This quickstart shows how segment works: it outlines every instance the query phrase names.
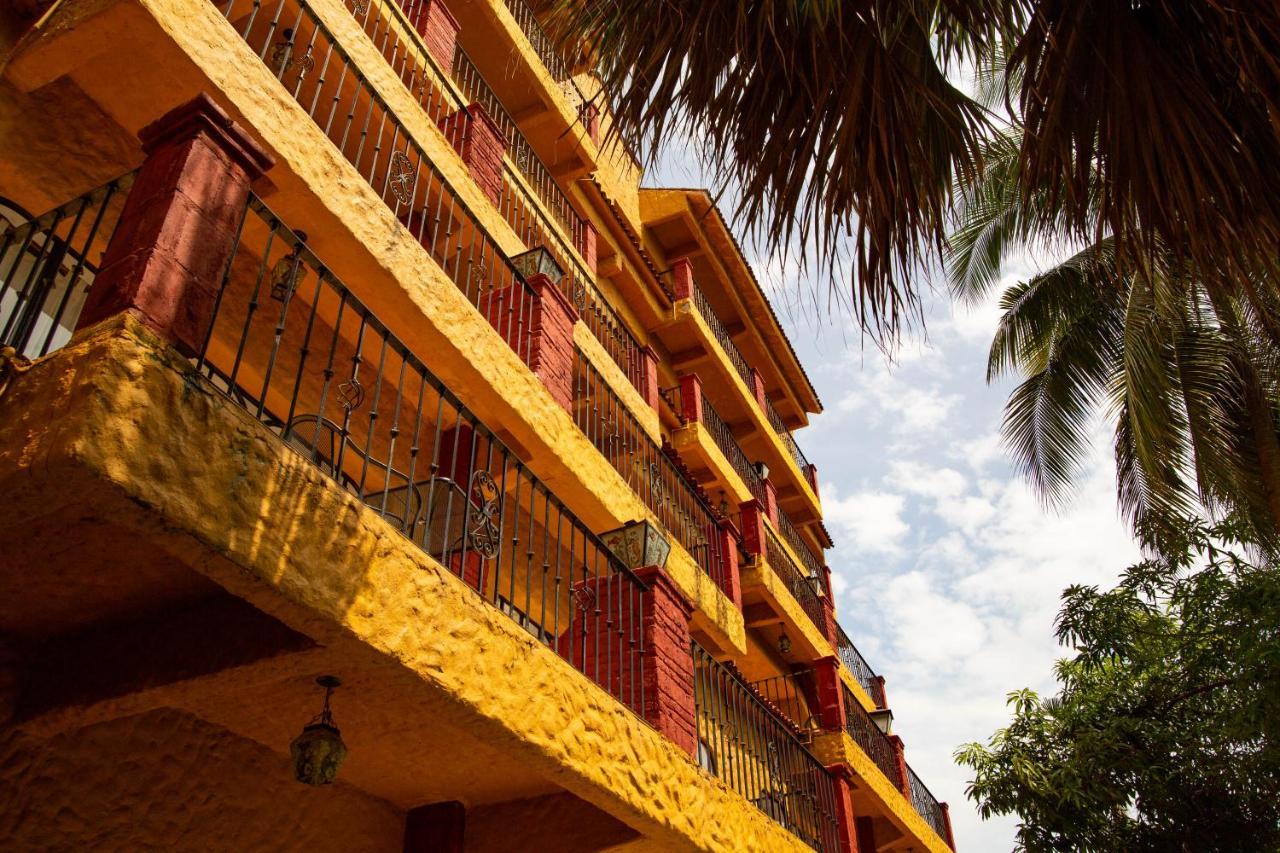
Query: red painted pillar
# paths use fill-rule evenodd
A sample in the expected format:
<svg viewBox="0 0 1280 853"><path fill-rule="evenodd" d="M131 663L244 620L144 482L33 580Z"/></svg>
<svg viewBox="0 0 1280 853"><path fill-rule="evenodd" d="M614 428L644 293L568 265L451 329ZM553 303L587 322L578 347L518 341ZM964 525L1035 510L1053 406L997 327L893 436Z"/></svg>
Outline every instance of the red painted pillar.
<svg viewBox="0 0 1280 853"><path fill-rule="evenodd" d="M873 853L877 850L873 819L869 817L856 817L855 822L855 832L857 845L860 853Z"/></svg>
<svg viewBox="0 0 1280 853"><path fill-rule="evenodd" d="M506 140L500 128L480 104L474 103L441 119L440 126L446 137L465 163L473 179L495 206L501 202L503 187L503 157L506 151Z"/></svg>
<svg viewBox="0 0 1280 853"><path fill-rule="evenodd" d="M681 408L680 416L685 423L701 423L703 419L703 402L701 380L696 374L687 374L679 377Z"/></svg>
<svg viewBox="0 0 1280 853"><path fill-rule="evenodd" d="M844 730L846 723L846 711L843 699L843 686L838 673L839 661L833 655L817 659L812 665L817 706L815 710L824 730L833 732Z"/></svg>
<svg viewBox="0 0 1280 853"><path fill-rule="evenodd" d="M640 349L640 386L638 390L645 401L651 408L658 410L660 403L658 368L658 356L650 346L646 345Z"/></svg>
<svg viewBox="0 0 1280 853"><path fill-rule="evenodd" d="M767 516L771 522L775 525L779 524L776 489L768 477L762 480L764 496L764 508Z"/></svg>
<svg viewBox="0 0 1280 853"><path fill-rule="evenodd" d="M818 474L817 466L810 462L805 472L807 481L815 495L820 496Z"/></svg>
<svg viewBox="0 0 1280 853"><path fill-rule="evenodd" d="M600 140L600 112L599 108L596 104L589 102L585 102L580 111L580 118L586 128L588 136L594 143L599 144Z"/></svg>
<svg viewBox="0 0 1280 853"><path fill-rule="evenodd" d="M728 518L719 520L717 527L718 544L723 567L724 587L724 592L739 610L743 607L736 530L732 522Z"/></svg>
<svg viewBox="0 0 1280 853"><path fill-rule="evenodd" d="M675 299L687 299L692 297L694 287L691 262L686 258L682 258L673 261L671 267L673 279L673 291Z"/></svg>
<svg viewBox="0 0 1280 853"><path fill-rule="evenodd" d="M762 378L757 369L753 367L750 368L751 384L751 389L759 407L762 412L767 410L767 396Z"/></svg>
<svg viewBox="0 0 1280 853"><path fill-rule="evenodd" d="M401 6L405 9L410 21L421 37L429 53L443 71L448 72L453 69L456 41L460 25L442 0L399 0Z"/></svg>
<svg viewBox="0 0 1280 853"><path fill-rule="evenodd" d="M202 346L250 192L250 184L274 164L271 157L207 95L201 94L141 130L139 136L147 156L125 203L117 229L108 247L76 327L85 328L121 312L131 313L187 355L195 355Z"/></svg>
<svg viewBox="0 0 1280 853"><path fill-rule="evenodd" d="M839 649L839 634L838 623L835 616L834 609L834 604L831 597L827 596L822 599L823 611L824 618L822 628L825 636L833 649Z"/></svg>
<svg viewBox="0 0 1280 853"><path fill-rule="evenodd" d="M850 769L844 765L840 764L826 767L835 782L836 792L835 803L836 807L837 829L841 853L865 853L860 850L852 799L853 782ZM876 853L873 847L867 853Z"/></svg>
<svg viewBox="0 0 1280 853"><path fill-rule="evenodd" d="M876 675L874 678L876 689L876 695L872 697L877 703L878 708L883 709L888 707L885 679L882 675Z"/></svg>
<svg viewBox="0 0 1280 853"><path fill-rule="evenodd" d="M757 500L752 499L740 505L740 516L742 531L743 548L748 555L758 556L764 554L766 537L764 519L766 514L764 506Z"/></svg>
<svg viewBox="0 0 1280 853"><path fill-rule="evenodd" d="M643 695L643 707L637 709L647 721L693 757L697 754L693 664L688 621L694 607L658 567L643 567L634 572L648 587L636 609L630 607L628 590L638 588L619 573L582 581L574 585L574 599L593 602L595 607L584 608L584 617L558 637L555 644L559 654L618 698ZM633 652L629 639L638 633L642 653ZM642 684L636 683L643 663Z"/></svg>
<svg viewBox="0 0 1280 853"><path fill-rule="evenodd" d="M955 851L956 847L952 827L949 808L949 803L943 802L939 804L942 811L945 832L944 839L951 850Z"/></svg>
<svg viewBox="0 0 1280 853"><path fill-rule="evenodd" d="M905 758L905 749L902 739L896 735L891 735L887 737L894 749L898 778L896 782L904 797L910 802L912 801L911 791Z"/></svg>
<svg viewBox="0 0 1280 853"><path fill-rule="evenodd" d="M579 313L555 284L546 275L536 274L527 279L532 299L519 282L485 294L479 301L478 308L518 355L523 358L561 406L571 412L573 404L573 368L575 355L573 329Z"/></svg>

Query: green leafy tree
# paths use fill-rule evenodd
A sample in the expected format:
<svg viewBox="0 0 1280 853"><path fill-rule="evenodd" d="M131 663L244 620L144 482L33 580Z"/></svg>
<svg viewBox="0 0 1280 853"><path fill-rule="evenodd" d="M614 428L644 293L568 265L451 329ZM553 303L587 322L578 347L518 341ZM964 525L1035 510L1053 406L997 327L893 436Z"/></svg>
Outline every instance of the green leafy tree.
<svg viewBox="0 0 1280 853"><path fill-rule="evenodd" d="M1280 851L1280 575L1275 564L1248 559L1244 547L1223 547L1241 534L1239 526L1186 523L1177 547L1128 569L1113 590L1081 585L1066 589L1056 627L1058 639L1075 653L1057 664L1058 694L1046 699L1027 689L1009 695L1014 718L985 744L971 743L957 751L957 760L975 773L967 793L983 816L1017 815L1019 850L1145 853L1149 851Z"/></svg>

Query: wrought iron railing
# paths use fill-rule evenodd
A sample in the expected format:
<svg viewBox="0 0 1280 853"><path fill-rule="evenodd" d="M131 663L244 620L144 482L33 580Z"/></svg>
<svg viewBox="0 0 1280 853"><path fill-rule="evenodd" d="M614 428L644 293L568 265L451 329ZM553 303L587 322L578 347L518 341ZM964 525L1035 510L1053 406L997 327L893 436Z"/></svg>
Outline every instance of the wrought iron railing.
<svg viewBox="0 0 1280 853"><path fill-rule="evenodd" d="M817 759L807 751L794 726L774 711L737 673L718 662L697 643L693 643L695 703L700 762L705 770L719 778L814 850L835 852L839 850L835 781Z"/></svg>
<svg viewBox="0 0 1280 853"><path fill-rule="evenodd" d="M895 787L901 791L901 783L895 748L847 687L842 685L843 698L846 715L846 731Z"/></svg>
<svg viewBox="0 0 1280 853"><path fill-rule="evenodd" d="M764 485L755 466L750 462L734 436L732 430L711 404L707 397L703 394L701 403L702 415L702 424L734 470L743 481L752 496L763 504L765 500ZM667 389L659 389L663 399L682 423L686 421L681 388L677 385Z"/></svg>
<svg viewBox="0 0 1280 853"><path fill-rule="evenodd" d="M804 612L822 635L826 637L825 616L825 607L818 591L818 580L804 573L791 558L771 529L766 528L766 557L770 567L783 581Z"/></svg>
<svg viewBox="0 0 1280 853"><path fill-rule="evenodd" d="M305 111L475 307L492 314L494 298L504 300L513 322L522 328L537 298L496 243L478 224L477 218L398 120L396 116L305 2L276 0L265 15L262 0L218 1L224 15ZM507 340L527 343L527 335L517 335Z"/></svg>
<svg viewBox="0 0 1280 853"><path fill-rule="evenodd" d="M730 362L749 390L753 390L753 382L750 366L732 339L728 331L702 291L695 282L692 286L692 300L715 338L725 352Z"/></svg>
<svg viewBox="0 0 1280 853"><path fill-rule="evenodd" d="M885 708L885 699L882 682L872 668L841 626L837 622L837 652L842 662L879 708Z"/></svg>
<svg viewBox="0 0 1280 853"><path fill-rule="evenodd" d="M460 48L455 51L452 85L407 18L423 4L408 0L405 10L393 0L345 0L348 8L405 86L438 125L454 113L468 113L470 103L479 103L499 126L522 177L517 177L505 159L503 164L501 193L494 205L526 247L543 246L554 255L566 274L559 283L564 294L574 302L586 326L637 389L643 383L642 347L618 313L598 289L593 277L576 255L584 250L588 226L575 210L483 77ZM562 230L569 235L568 243L561 237ZM557 219L553 224L544 209ZM474 219L469 226L481 228Z"/></svg>
<svg viewBox="0 0 1280 853"><path fill-rule="evenodd" d="M917 812L944 841L948 841L948 835L946 827L946 818L941 804L934 796L913 769L908 764L907 771L912 803Z"/></svg>
<svg viewBox="0 0 1280 853"><path fill-rule="evenodd" d="M586 99L573 81L570 69L558 51L556 43L545 31L539 22L532 8L523 0L505 0L507 7L517 24L528 39L535 52L554 80L563 85L572 85L572 91L566 91L566 96L577 106Z"/></svg>
<svg viewBox="0 0 1280 853"><path fill-rule="evenodd" d="M641 640L641 599L647 588L603 544L450 389L347 288L263 203L250 200L197 366L232 399L277 433L282 440L543 643L638 713L643 709L645 652Z"/></svg>
<svg viewBox="0 0 1280 853"><path fill-rule="evenodd" d="M776 434L788 450L792 458L802 475L807 478L810 464L789 429L785 424L770 399L766 394L765 399L765 413Z"/></svg>
<svg viewBox="0 0 1280 853"><path fill-rule="evenodd" d="M814 670L804 670L750 682L750 687L775 710L788 720L803 734L819 730L821 725L816 706L816 686Z"/></svg>
<svg viewBox="0 0 1280 853"><path fill-rule="evenodd" d="M0 218L0 304L0 346L11 346L21 355L36 359L64 345L70 338L101 259L115 229L123 202L136 173L127 174L26 222L9 222Z"/></svg>
<svg viewBox="0 0 1280 853"><path fill-rule="evenodd" d="M778 526L779 532L802 564L807 575L820 579L824 576L824 560L814 553L786 512L780 506L777 511Z"/></svg>
<svg viewBox="0 0 1280 853"><path fill-rule="evenodd" d="M696 483L672 461L666 450L653 441L622 401L581 351L576 349L574 373L574 418L579 428L655 515L669 533L695 560L705 573L723 589L728 590L728 580L720 530L720 517L700 491Z"/></svg>

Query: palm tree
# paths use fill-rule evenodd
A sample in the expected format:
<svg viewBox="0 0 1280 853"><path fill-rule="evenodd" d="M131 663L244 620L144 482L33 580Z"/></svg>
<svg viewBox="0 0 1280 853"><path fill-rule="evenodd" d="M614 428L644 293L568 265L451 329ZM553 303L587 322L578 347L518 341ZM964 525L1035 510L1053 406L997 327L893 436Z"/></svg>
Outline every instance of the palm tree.
<svg viewBox="0 0 1280 853"><path fill-rule="evenodd" d="M1024 377L1007 402L1002 432L1016 462L1046 502L1057 503L1069 495L1095 414L1101 409L1113 421L1119 497L1123 512L1149 545L1159 549L1176 530L1177 521L1200 506L1215 515L1236 514L1248 524L1262 545L1280 544L1280 444L1277 440L1280 357L1247 297L1207 285L1158 244L1142 272L1117 262L1116 240L1101 220L1101 176L1095 173L1090 205L1098 238L1079 247L1059 265L1006 289L999 299L1003 314L989 352L988 380L1015 372ZM988 299L1008 255L1020 249L1064 246L1074 234L1054 192L1024 197L1018 134L1014 132L995 138L984 151L988 168L959 192L959 225L952 237L946 263L956 297L969 301Z"/></svg>
<svg viewBox="0 0 1280 853"><path fill-rule="evenodd" d="M616 129L635 149L650 153L671 131L682 131L725 165L725 178L740 190L739 220L777 249L798 243L822 260L852 259L851 299L866 329L891 340L917 314L919 270L944 246L953 181L969 182L983 165L983 141L993 130L984 110L947 81L947 63L1003 53L1017 81L1009 96L1027 132L1018 139L1017 161L1022 200L1049 195L1054 226L1091 242L1100 223L1111 233L1116 266L1141 271L1156 248L1213 289L1235 297L1237 288L1279 344L1272 275L1250 280L1240 273L1260 266L1274 274L1280 231L1280 5L1242 0L696 0L545 0L552 31L572 54L590 56L612 101Z"/></svg>

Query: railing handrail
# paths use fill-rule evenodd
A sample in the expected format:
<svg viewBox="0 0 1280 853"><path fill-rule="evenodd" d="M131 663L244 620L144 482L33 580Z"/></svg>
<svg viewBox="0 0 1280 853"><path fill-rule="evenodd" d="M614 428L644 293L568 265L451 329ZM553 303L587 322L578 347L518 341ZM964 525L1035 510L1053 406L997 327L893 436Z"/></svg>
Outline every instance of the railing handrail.
<svg viewBox="0 0 1280 853"><path fill-rule="evenodd" d="M765 499L764 485L762 479L734 437L728 425L715 409L707 397L703 394L702 407L706 428L719 448L744 482L753 498L763 503Z"/></svg>
<svg viewBox="0 0 1280 853"><path fill-rule="evenodd" d="M922 779L910 765L906 764L913 805L916 810L942 839L946 839L945 823L943 816L941 803L932 793Z"/></svg>
<svg viewBox="0 0 1280 853"><path fill-rule="evenodd" d="M803 452L791 431L785 424L773 403L771 398L765 394L765 409L767 417L776 434L790 452L794 461L802 474L806 474L811 464Z"/></svg>
<svg viewBox="0 0 1280 853"><path fill-rule="evenodd" d="M846 730L896 788L899 784L895 750L887 735L882 732L845 684L841 685L846 715Z"/></svg>
<svg viewBox="0 0 1280 853"><path fill-rule="evenodd" d="M752 389L751 369L745 358L733 340L723 322L695 280L692 284L692 298L704 320L728 357L731 363L749 390Z"/></svg>
<svg viewBox="0 0 1280 853"><path fill-rule="evenodd" d="M884 698L879 686L878 676L869 663L849 637L841 625L837 622L837 651L846 666L858 682L872 699L880 707L884 707Z"/></svg>
<svg viewBox="0 0 1280 853"><path fill-rule="evenodd" d="M818 631L825 636L825 619L824 606L819 593L817 582L802 573L770 528L766 526L766 554L771 568L786 584L792 595Z"/></svg>
<svg viewBox="0 0 1280 853"><path fill-rule="evenodd" d="M811 576L821 578L824 561L819 555L814 553L786 512L779 506L777 510L778 527L783 539L788 543L798 559L805 565Z"/></svg>

